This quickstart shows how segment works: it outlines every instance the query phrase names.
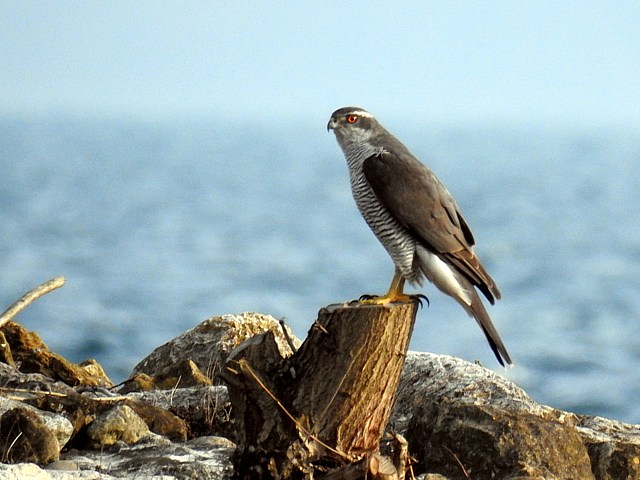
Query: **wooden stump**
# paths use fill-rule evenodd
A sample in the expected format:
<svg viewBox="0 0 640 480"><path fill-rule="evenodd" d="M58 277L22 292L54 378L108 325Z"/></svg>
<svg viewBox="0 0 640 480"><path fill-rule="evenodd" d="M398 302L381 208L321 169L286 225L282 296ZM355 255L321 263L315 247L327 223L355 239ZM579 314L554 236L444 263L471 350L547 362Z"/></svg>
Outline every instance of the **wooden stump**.
<svg viewBox="0 0 640 480"><path fill-rule="evenodd" d="M234 417L238 427L238 454L236 465L241 478L271 478L284 479L334 477L358 478L375 473L370 460L385 463L378 453L380 441L389 418L418 308L418 302L404 304L379 305L345 304L331 305L322 309L300 349L289 358L282 358L270 332L253 337L230 354L223 377L228 382Z"/></svg>

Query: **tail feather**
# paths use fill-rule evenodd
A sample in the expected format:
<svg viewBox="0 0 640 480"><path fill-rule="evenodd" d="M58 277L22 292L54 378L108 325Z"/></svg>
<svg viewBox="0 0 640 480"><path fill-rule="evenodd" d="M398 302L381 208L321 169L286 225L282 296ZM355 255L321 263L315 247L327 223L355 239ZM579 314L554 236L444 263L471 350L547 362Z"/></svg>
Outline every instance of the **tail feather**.
<svg viewBox="0 0 640 480"><path fill-rule="evenodd" d="M478 271L482 272L486 282L480 282L476 279L470 278L466 269L459 268L459 263L447 261L449 257L441 257L425 249L418 249L419 267L428 280L434 284L439 290L453 298L463 307L468 314L474 318L484 333L491 348L500 364L505 367L505 362L511 366L513 363L501 339L490 318L474 285L484 293L492 304L495 300L500 298L499 290L493 281L480 265Z"/></svg>
<svg viewBox="0 0 640 480"><path fill-rule="evenodd" d="M479 296L474 289L472 296L472 302L470 306L460 302L470 316L474 317L480 327L485 335L490 346L499 363L505 367L505 362L509 365L513 364L509 354L503 342L493 324Z"/></svg>

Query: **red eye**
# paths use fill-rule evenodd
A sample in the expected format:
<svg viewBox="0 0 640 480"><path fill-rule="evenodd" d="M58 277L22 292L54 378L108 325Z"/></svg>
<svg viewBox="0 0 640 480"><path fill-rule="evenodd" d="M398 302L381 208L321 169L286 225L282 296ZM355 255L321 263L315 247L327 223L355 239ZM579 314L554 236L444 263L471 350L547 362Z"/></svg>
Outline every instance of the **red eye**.
<svg viewBox="0 0 640 480"><path fill-rule="evenodd" d="M351 114L353 115L348 115L346 118L347 122L351 124L357 122L359 116Z"/></svg>

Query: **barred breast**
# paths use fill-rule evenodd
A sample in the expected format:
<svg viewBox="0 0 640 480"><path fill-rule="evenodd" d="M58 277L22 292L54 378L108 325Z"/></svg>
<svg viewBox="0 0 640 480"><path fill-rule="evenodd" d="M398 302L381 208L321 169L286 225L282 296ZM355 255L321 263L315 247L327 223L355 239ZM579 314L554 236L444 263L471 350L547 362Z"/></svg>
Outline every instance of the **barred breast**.
<svg viewBox="0 0 640 480"><path fill-rule="evenodd" d="M349 169L351 189L353 197L358 208L366 222L391 257L395 265L409 282L414 285L421 285L424 277L422 271L419 267L419 261L416 257L416 242L408 230L402 226L380 202L368 183L362 169L363 161L372 155L381 153L381 149L365 148L359 148L345 152Z"/></svg>

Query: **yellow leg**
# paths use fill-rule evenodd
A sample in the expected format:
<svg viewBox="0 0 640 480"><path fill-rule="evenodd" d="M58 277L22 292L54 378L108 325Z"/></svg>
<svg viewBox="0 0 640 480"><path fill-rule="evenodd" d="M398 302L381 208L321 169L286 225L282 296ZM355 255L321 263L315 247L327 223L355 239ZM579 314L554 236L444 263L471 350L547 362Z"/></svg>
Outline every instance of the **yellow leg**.
<svg viewBox="0 0 640 480"><path fill-rule="evenodd" d="M390 303L407 303L413 301L412 297L403 293L403 288L405 283L405 279L397 269L396 269L388 291L384 296L362 296L359 303L368 304L373 304L382 305Z"/></svg>

